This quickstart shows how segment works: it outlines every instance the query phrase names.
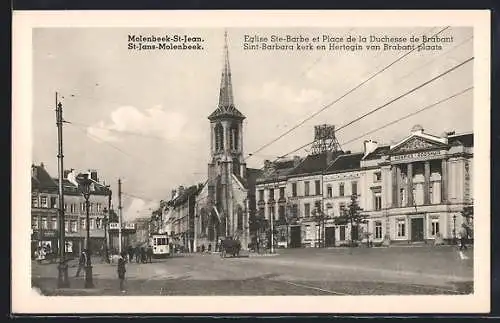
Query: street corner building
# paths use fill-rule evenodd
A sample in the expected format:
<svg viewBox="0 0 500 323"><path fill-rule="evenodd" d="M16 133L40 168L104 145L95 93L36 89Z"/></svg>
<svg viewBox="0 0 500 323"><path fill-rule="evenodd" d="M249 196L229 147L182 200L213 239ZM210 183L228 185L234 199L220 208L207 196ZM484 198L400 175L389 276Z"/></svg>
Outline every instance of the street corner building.
<svg viewBox="0 0 500 323"><path fill-rule="evenodd" d="M473 209L473 133L457 134L450 132L438 136L426 133L421 125L415 125L409 135L393 145L380 145L374 140L365 140L363 150L359 152L343 151L337 148L310 154L304 158L298 157L275 162L265 161L262 174L256 180L256 217L262 219L267 226L272 219L275 226L275 245L286 247L313 247L322 245L328 247L348 245L351 240L369 241L376 245L433 243L431 244L453 243L463 223L472 228L471 220L463 215L466 209ZM366 220L361 225L338 224L336 220L355 198Z"/></svg>
<svg viewBox="0 0 500 323"><path fill-rule="evenodd" d="M46 169L43 163L31 166L31 189L32 193L31 208L31 226L32 230L31 241L32 256L38 247L49 246L52 253L58 254L59 246L59 225L58 202L59 197L58 190L58 178L52 178ZM85 245L84 241L86 236L86 206L84 198L78 188L75 170L65 170L63 181L64 202L65 224L65 251L69 257L77 257ZM89 243L91 250L98 252L103 249L105 242L105 224L106 212L111 196L111 192L107 186L99 182L96 171L89 171L89 176L93 184L93 191L90 197L89 215L90 219L90 239Z"/></svg>

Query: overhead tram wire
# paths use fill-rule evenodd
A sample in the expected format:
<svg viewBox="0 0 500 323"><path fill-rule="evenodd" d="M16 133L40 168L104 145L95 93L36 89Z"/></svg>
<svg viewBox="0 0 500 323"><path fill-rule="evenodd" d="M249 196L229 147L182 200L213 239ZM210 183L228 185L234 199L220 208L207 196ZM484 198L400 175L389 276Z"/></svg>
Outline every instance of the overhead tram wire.
<svg viewBox="0 0 500 323"><path fill-rule="evenodd" d="M387 123L382 126L364 133L341 144L342 145L346 145L364 137L365 136L376 132L394 124L428 110L434 107L438 106L443 103L464 94L473 89L473 85L461 91L433 103L411 113L397 119L391 122Z"/></svg>
<svg viewBox="0 0 500 323"><path fill-rule="evenodd" d="M472 61L475 57L472 57L458 64L442 73L423 83L402 94L377 108L368 112L344 125L335 130L338 131L376 112L384 108L398 100L422 88L440 78L468 63Z"/></svg>
<svg viewBox="0 0 500 323"><path fill-rule="evenodd" d="M362 119L380 110L410 94L425 86L442 77L462 66L474 59L474 56L466 60L443 72L429 80L419 85L404 93L384 104L347 123L336 129L339 130L345 128ZM274 161L276 161L284 157L294 153L312 144L315 141L311 141L304 145L303 145L298 148L279 157Z"/></svg>
<svg viewBox="0 0 500 323"><path fill-rule="evenodd" d="M279 136L261 147L252 153L253 154L261 151L277 141L290 133L318 115L338 102L374 78L379 75L404 58L425 44L424 42L417 47L414 48L387 65L383 68L354 87L352 88L341 96L323 107L319 110L303 120L296 125ZM451 26L446 26L438 32L430 37L434 37L440 34ZM252 156L250 153L249 156L244 159L246 160Z"/></svg>
<svg viewBox="0 0 500 323"><path fill-rule="evenodd" d="M439 58L444 55L449 54L473 38L472 34L471 36L467 38L458 44L452 47L449 50L441 52L440 54L433 57L428 61L411 70L411 71L401 76L396 77L393 81L394 83L398 83L403 80L412 75L416 72L420 71L424 68L428 66ZM347 110L352 107L354 107L362 105L363 106L367 104L361 104L366 100L360 100L348 106Z"/></svg>

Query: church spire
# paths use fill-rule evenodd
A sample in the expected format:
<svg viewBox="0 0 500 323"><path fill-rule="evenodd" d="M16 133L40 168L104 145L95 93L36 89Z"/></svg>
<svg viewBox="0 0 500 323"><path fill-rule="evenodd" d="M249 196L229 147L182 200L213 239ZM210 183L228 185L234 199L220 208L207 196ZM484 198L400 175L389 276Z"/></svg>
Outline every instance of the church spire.
<svg viewBox="0 0 500 323"><path fill-rule="evenodd" d="M231 74L229 59L227 35L227 31L225 31L224 57L224 61L221 78L220 90L218 106L216 110L207 118L213 120L224 118L229 118L239 120L245 119L245 116L241 112L236 109L234 102L232 85Z"/></svg>
<svg viewBox="0 0 500 323"><path fill-rule="evenodd" d="M228 45L227 36L227 31L225 31L224 58L224 64L222 72L220 88L219 103L219 107L227 107L234 106L233 97L231 74L229 59Z"/></svg>

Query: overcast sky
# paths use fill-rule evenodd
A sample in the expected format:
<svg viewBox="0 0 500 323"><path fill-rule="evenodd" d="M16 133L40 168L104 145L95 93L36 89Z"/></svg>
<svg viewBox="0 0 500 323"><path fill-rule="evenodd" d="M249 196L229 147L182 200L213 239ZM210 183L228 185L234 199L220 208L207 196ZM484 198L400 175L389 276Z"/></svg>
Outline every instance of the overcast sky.
<svg viewBox="0 0 500 323"><path fill-rule="evenodd" d="M149 208L156 207L160 199L169 199L171 190L179 185L192 185L205 180L209 155L209 122L207 117L217 106L223 55L224 29L186 29L55 28L35 30L33 36L34 67L33 90L33 163L43 162L53 176L57 177L57 133L54 108L56 90L64 97L64 119L70 123L64 126L64 168L96 169L101 180L111 184L116 193L118 177L123 179L123 200L125 221L150 214ZM235 103L238 109L247 117L244 124L244 154L251 153L345 93L402 55L407 51L368 52L306 51L301 52L245 51L242 46L244 34L266 36L287 34L298 35L346 34L407 36L436 33L440 27L382 30L354 28L324 30L304 29L228 29L229 47ZM443 51L424 51L411 54L285 137L247 160L249 167L261 168L264 159L273 159L311 141L315 124L329 123L339 127L417 86L455 65L473 56L472 28L450 28L441 35L454 37L454 42L443 46ZM374 114L337 132L337 138L341 144L410 113L467 88L473 85L473 63L469 63ZM373 139L382 144L388 144L404 139L414 124L421 124L427 133L439 135L445 131L472 132L472 91L346 145L342 145L343 150L362 151L362 139ZM152 34L177 33L203 37L204 51L131 51L127 49L127 34ZM295 154L306 155L307 151L301 150Z"/></svg>

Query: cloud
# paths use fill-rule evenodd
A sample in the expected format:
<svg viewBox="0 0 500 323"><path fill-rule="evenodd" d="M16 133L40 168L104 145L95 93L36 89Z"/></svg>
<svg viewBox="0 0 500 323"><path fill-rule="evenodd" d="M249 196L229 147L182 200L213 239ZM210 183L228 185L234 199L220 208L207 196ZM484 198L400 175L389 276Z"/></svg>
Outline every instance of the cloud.
<svg viewBox="0 0 500 323"><path fill-rule="evenodd" d="M142 199L138 198L132 198L129 206L123 210L123 221L133 221L138 218L151 216L152 211L159 207L159 202L153 201L146 201Z"/></svg>
<svg viewBox="0 0 500 323"><path fill-rule="evenodd" d="M186 133L193 134L193 131L185 132L184 129L188 122L188 118L184 114L174 111L167 111L158 105L144 111L144 112L132 106L122 106L113 111L110 115L110 122L106 122L102 120L87 129L87 132L95 138L105 141L121 141L120 132L139 134L146 136L156 137L172 141L178 140L182 136L184 139Z"/></svg>

